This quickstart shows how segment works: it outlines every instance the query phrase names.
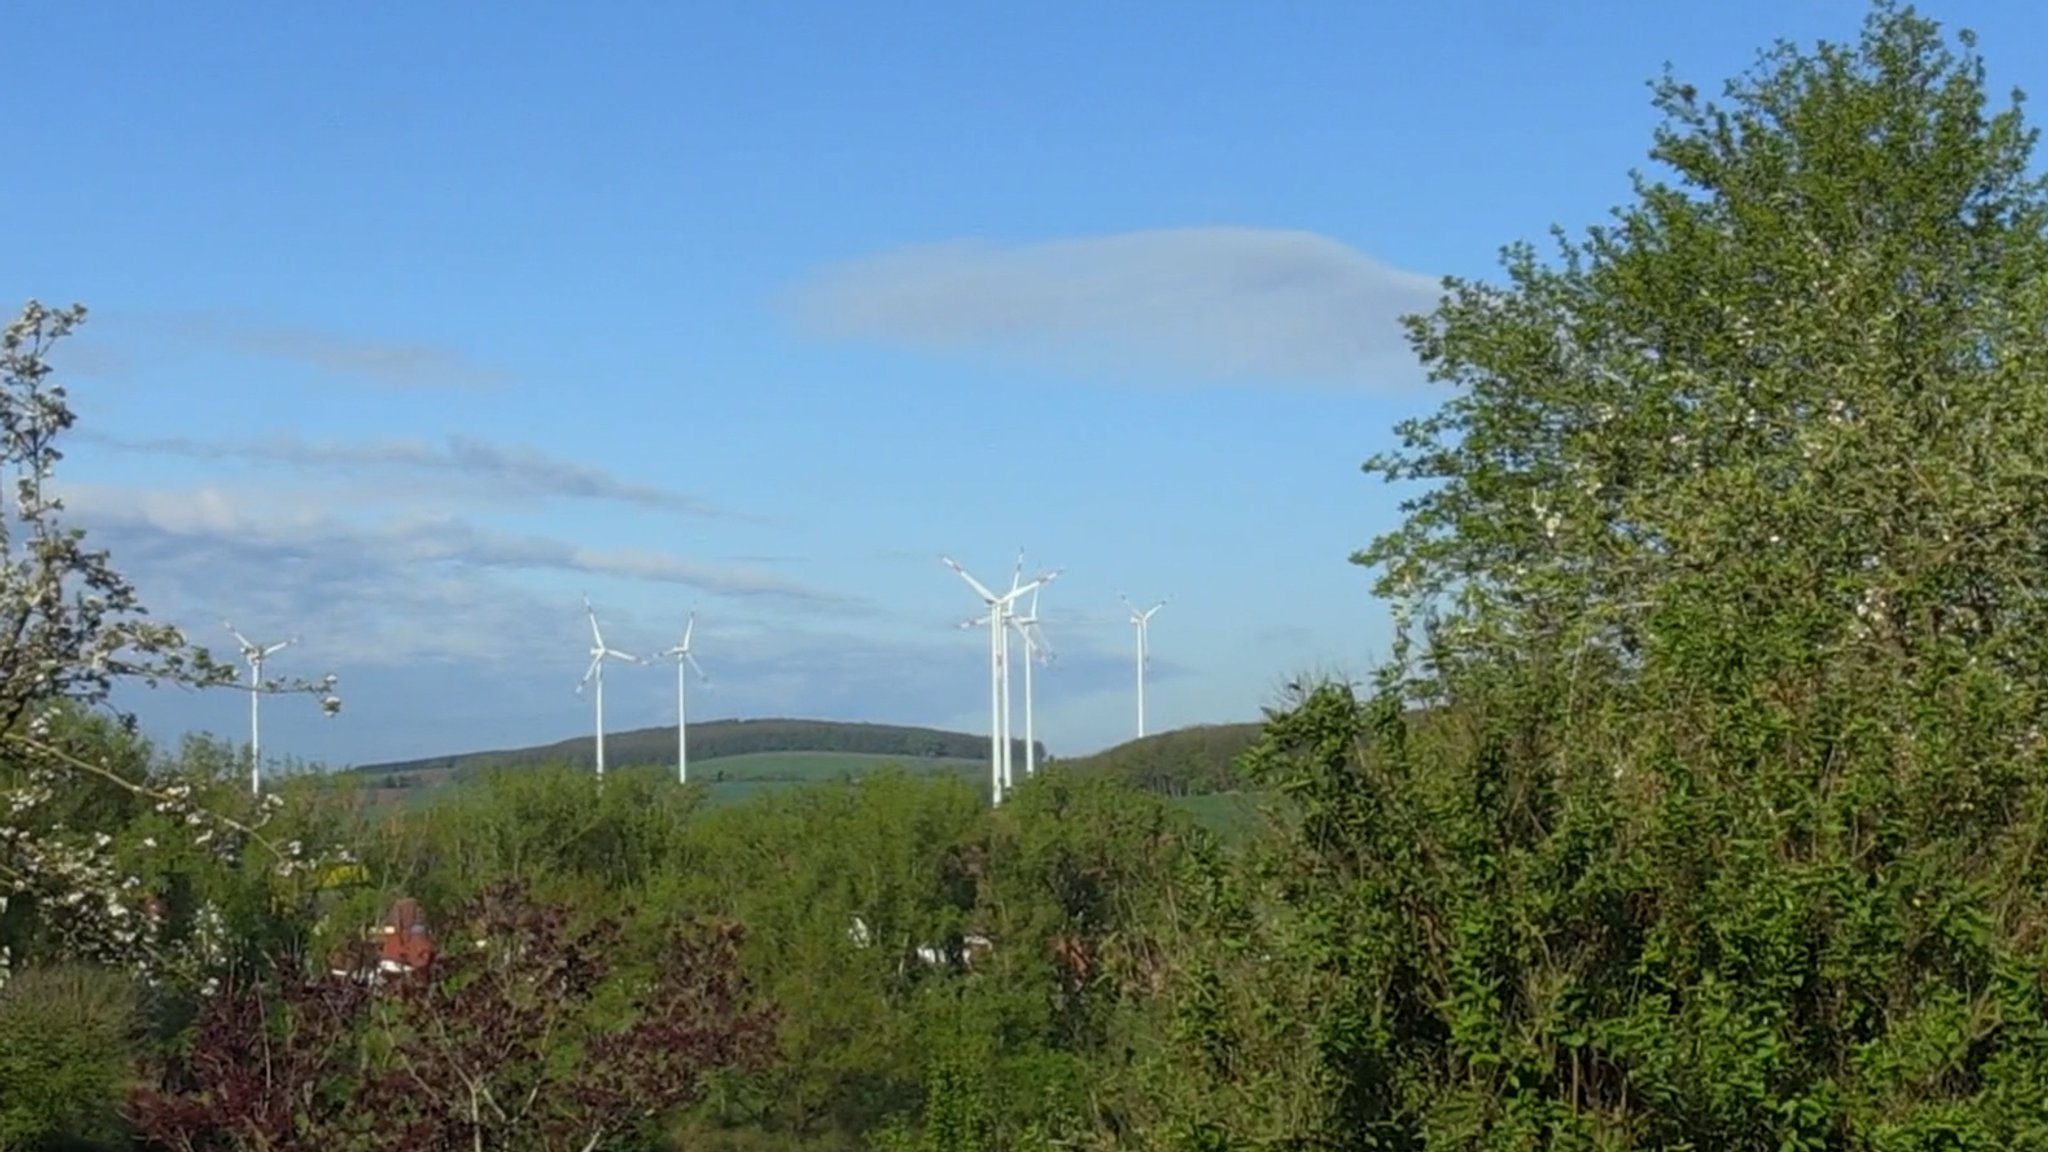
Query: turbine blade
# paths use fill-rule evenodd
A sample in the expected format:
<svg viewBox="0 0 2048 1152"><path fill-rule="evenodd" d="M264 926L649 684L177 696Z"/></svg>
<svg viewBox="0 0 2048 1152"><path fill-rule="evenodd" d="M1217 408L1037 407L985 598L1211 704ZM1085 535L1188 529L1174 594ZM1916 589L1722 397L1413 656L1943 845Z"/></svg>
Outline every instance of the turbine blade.
<svg viewBox="0 0 2048 1152"><path fill-rule="evenodd" d="M984 585L977 580L960 565L949 556L941 556L942 561L968 584L986 603L993 604L997 603L1000 599Z"/></svg>
<svg viewBox="0 0 2048 1152"><path fill-rule="evenodd" d="M687 652L682 655L683 659L702 681L709 682L710 678L693 656Z"/></svg>
<svg viewBox="0 0 2048 1152"><path fill-rule="evenodd" d="M1026 631L1026 641L1038 652L1046 657L1045 662L1050 662L1052 650L1051 646L1041 626L1034 619Z"/></svg>
<svg viewBox="0 0 2048 1152"><path fill-rule="evenodd" d="M584 675L577 685L576 692L579 696L592 680L600 673L601 657L592 660Z"/></svg>
<svg viewBox="0 0 2048 1152"><path fill-rule="evenodd" d="M696 613L693 610L686 619L686 625L680 647L681 651L688 653L693 632Z"/></svg>
<svg viewBox="0 0 2048 1152"><path fill-rule="evenodd" d="M594 609L586 593L583 597L583 602L593 638L593 650L602 650L604 645Z"/></svg>
<svg viewBox="0 0 2048 1152"><path fill-rule="evenodd" d="M1051 570L1040 575L1029 583L1015 588L1003 598L1002 603L1003 610L1008 611L1011 604L1026 593L1034 593L1061 574L1061 570Z"/></svg>
<svg viewBox="0 0 2048 1152"><path fill-rule="evenodd" d="M1023 581L1023 574L1025 562L1025 550L1020 546L1013 574L1012 593L1018 591Z"/></svg>

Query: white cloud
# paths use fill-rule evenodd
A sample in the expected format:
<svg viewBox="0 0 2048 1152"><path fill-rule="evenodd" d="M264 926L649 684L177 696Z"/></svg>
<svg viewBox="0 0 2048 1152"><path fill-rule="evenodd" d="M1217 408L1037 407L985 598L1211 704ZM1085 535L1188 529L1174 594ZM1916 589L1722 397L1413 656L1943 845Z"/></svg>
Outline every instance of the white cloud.
<svg viewBox="0 0 2048 1152"><path fill-rule="evenodd" d="M859 612L868 606L754 566L715 564L660 551L595 549L551 537L503 532L449 513L407 513L369 522L346 519L299 493L233 492L213 485L180 491L69 484L61 489L71 520L89 529L122 560L133 556L157 581L176 580L179 591L196 595L261 594L266 581L287 601L325 592L333 603L359 603L373 614L402 607L406 597L426 596L419 613L444 618L474 592L478 603L503 597L467 582L488 574L549 573L625 579L690 587L710 595L799 610Z"/></svg>
<svg viewBox="0 0 2048 1152"><path fill-rule="evenodd" d="M1439 292L1435 278L1389 267L1336 240L1312 232L1227 226L1144 231L1010 246L964 241L912 247L823 268L795 288L792 299L802 324L821 335L943 351L985 351L1022 358L1061 360L1097 369L1293 382L1358 383L1408 375L1399 316L1432 308Z"/></svg>

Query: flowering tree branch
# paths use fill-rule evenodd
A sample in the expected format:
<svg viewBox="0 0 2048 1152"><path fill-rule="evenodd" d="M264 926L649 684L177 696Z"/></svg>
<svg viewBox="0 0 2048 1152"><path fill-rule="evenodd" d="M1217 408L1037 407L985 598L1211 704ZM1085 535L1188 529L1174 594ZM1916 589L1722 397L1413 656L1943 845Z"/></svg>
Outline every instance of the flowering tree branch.
<svg viewBox="0 0 2048 1152"><path fill-rule="evenodd" d="M181 820L197 843L230 852L254 843L289 868L303 852L286 852L258 831L276 810L275 802L263 804L246 820L201 805L189 782L153 783L148 772L117 772L101 750L75 747L57 732L68 714L110 712L124 731L132 730L133 718L113 711L108 700L119 682L315 695L330 716L340 709L331 676L315 681L278 678L259 685L239 684L236 666L195 645L177 627L149 620L134 585L115 568L107 551L87 546L84 530L63 523L64 504L55 487L61 436L77 421L63 386L54 380L49 353L86 319L84 307L52 308L31 300L0 335L0 479L13 498L0 508L0 916L11 898L27 897L41 914L64 913L67 940L96 959L144 964L159 953L151 919L137 915L139 881L118 863L116 847L108 833L66 828L53 807L89 779L111 785L153 805L155 812ZM10 958L0 947L0 980Z"/></svg>

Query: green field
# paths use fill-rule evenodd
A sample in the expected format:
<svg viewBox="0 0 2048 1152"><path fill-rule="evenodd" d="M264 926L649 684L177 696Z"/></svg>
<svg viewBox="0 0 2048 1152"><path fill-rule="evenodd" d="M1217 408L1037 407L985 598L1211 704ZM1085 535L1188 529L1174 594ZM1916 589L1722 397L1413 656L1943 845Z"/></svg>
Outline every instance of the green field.
<svg viewBox="0 0 2048 1152"><path fill-rule="evenodd" d="M923 758L877 754L838 752L761 752L721 757L700 762L693 760L689 768L692 779L708 783L753 781L808 782L834 779L894 767L915 775L964 774L986 769L986 761L948 758Z"/></svg>
<svg viewBox="0 0 2048 1152"><path fill-rule="evenodd" d="M712 805L736 804L778 788L855 777L885 769L897 769L918 776L955 775L976 779L987 772L986 762L962 759L905 757L876 754L827 752L766 752L723 757L690 765L691 782L708 787Z"/></svg>

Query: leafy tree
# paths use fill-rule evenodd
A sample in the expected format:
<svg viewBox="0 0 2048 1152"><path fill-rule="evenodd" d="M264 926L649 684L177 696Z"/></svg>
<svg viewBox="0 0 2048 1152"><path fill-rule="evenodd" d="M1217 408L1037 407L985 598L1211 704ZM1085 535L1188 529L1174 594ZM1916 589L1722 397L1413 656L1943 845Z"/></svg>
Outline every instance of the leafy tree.
<svg viewBox="0 0 2048 1152"><path fill-rule="evenodd" d="M526 879L546 898L603 907L634 895L663 875L681 846L686 819L702 804L701 788L678 789L664 772L641 770L613 772L600 782L587 770L557 766L492 771L413 820L430 858L422 869L445 891L433 894L458 898L503 880Z"/></svg>
<svg viewBox="0 0 2048 1152"><path fill-rule="evenodd" d="M2028 166L2035 140L2018 107L1989 112L1982 68L1966 32L1957 56L1930 21L1880 3L1858 45L1824 44L1808 55L1781 43L1717 105L1669 75L1654 90L1665 119L1651 154L1677 182L1637 181L1637 201L1544 264L1527 244L1506 250L1506 285L1450 280L1437 312L1409 319L1412 344L1433 379L1459 389L1435 414L1400 425L1403 447L1370 460L1367 471L1432 487L1406 502L1407 522L1356 557L1382 569L1381 590L1409 610L1450 609L1437 657L1538 636L1558 638L1560 651L1607 650L1637 658L1651 644L1688 643L1718 664L1724 652L1903 651L1934 660L1930 645L2025 669L2035 666L2047 569L2036 563L2048 492L2039 482L2048 393L2038 386L2048 345L2040 320L2048 300L2048 201Z"/></svg>
<svg viewBox="0 0 2048 1152"><path fill-rule="evenodd" d="M1407 503L1407 523L1361 552L1404 617L1398 660L1369 699L1327 684L1273 718L1249 768L1285 801L1244 868L1216 859L1192 867L1166 1046L1130 1116L1148 1142L1179 1147L1873 1149L2048 1148L2048 917L2042 724L2048 443L2048 195L2028 172L2034 138L2015 107L1991 113L1974 45L1905 9L1877 4L1856 44L1774 48L1716 104L1670 76L1655 87L1666 120L1652 153L1676 182L1638 181L1636 202L1544 265L1527 246L1507 250L1505 285L1455 281L1410 336L1429 373L1458 392L1368 470L1433 486Z"/></svg>

